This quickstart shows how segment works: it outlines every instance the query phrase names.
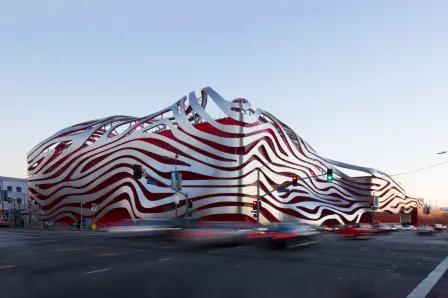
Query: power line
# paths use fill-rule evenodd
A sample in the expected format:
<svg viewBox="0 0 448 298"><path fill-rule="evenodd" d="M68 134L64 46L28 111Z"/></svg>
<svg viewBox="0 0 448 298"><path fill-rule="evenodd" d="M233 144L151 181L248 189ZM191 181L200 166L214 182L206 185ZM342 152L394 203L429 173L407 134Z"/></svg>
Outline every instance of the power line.
<svg viewBox="0 0 448 298"><path fill-rule="evenodd" d="M399 174L389 175L392 176L398 176L412 173L424 170L435 167L448 163L448 161L445 161L443 162L429 166L413 170L407 172L397 173Z"/></svg>

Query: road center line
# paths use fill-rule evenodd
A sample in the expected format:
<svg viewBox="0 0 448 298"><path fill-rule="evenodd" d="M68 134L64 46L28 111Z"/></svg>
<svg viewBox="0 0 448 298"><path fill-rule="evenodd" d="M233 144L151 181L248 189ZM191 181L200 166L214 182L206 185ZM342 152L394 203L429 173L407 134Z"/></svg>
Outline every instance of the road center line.
<svg viewBox="0 0 448 298"><path fill-rule="evenodd" d="M424 280L405 298L424 298L436 284L448 268L448 257L446 257Z"/></svg>
<svg viewBox="0 0 448 298"><path fill-rule="evenodd" d="M167 261L171 259L172 258L165 258L158 260L158 262Z"/></svg>
<svg viewBox="0 0 448 298"><path fill-rule="evenodd" d="M94 271L93 271L82 273L80 274L90 274L102 272L109 270L111 269L109 268L105 268L107 269L102 269Z"/></svg>

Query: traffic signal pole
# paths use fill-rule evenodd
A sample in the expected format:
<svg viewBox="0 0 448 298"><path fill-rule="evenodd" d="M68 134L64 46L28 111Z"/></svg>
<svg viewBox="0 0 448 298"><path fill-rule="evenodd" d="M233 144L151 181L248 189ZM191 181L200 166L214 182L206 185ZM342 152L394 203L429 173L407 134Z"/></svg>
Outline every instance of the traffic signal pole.
<svg viewBox="0 0 448 298"><path fill-rule="evenodd" d="M285 186L286 182L283 183L278 187L269 192L266 193L262 196L260 196L260 175L261 169L259 166L257 169L257 210L256 208L257 214L256 212L257 218L257 223L259 223L260 209L260 207L261 199L279 189ZM311 179L323 176L327 176L327 181L333 181L333 171L331 170L327 170L327 173L322 174L311 177L300 177L300 179L297 175L296 181L301 181L309 179Z"/></svg>
<svg viewBox="0 0 448 298"><path fill-rule="evenodd" d="M261 169L259 168L257 168L257 223L259 223L260 207L260 175Z"/></svg>

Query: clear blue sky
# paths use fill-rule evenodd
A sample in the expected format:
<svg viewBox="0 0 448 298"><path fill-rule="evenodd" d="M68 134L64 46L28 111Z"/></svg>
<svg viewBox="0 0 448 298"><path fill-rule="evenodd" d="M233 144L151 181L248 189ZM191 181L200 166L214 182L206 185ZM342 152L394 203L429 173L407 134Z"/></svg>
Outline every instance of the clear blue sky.
<svg viewBox="0 0 448 298"><path fill-rule="evenodd" d="M322 155L338 160L377 168L393 174L447 160L448 156L437 156L437 151L448 150L448 1L378 1L266 1L262 0L188 1L90 1L21 1L1 1L0 8L0 95L1 118L0 175L26 177L26 153L37 143L62 128L87 120L117 114L143 116L167 106L188 92L209 85L226 98L245 97L255 106L271 112L290 126ZM448 171L448 165L400 177L404 187L414 194L431 201L448 202L448 185L444 171Z"/></svg>

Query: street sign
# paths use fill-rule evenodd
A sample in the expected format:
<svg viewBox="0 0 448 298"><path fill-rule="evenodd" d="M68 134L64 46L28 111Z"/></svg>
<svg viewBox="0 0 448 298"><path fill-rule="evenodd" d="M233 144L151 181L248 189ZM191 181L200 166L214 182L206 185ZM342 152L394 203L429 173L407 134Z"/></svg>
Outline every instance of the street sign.
<svg viewBox="0 0 448 298"><path fill-rule="evenodd" d="M92 224L91 227L93 231L97 228L96 224Z"/></svg>
<svg viewBox="0 0 448 298"><path fill-rule="evenodd" d="M172 171L171 174L171 186L173 189L180 190L182 189L182 175L180 172Z"/></svg>
<svg viewBox="0 0 448 298"><path fill-rule="evenodd" d="M176 192L174 198L176 206L177 205L179 204L180 196L180 194Z"/></svg>
<svg viewBox="0 0 448 298"><path fill-rule="evenodd" d="M92 212L96 212L97 210L97 206L98 208L97 204L93 203L91 206L91 210Z"/></svg>
<svg viewBox="0 0 448 298"><path fill-rule="evenodd" d="M148 179L147 182L147 184L152 185L156 185L157 183L157 181L156 180Z"/></svg>
<svg viewBox="0 0 448 298"><path fill-rule="evenodd" d="M277 192L282 193L286 193L290 190L289 189L283 188L279 188L277 191Z"/></svg>
<svg viewBox="0 0 448 298"><path fill-rule="evenodd" d="M374 207L378 207L378 198L379 197L375 196L373 198L373 205Z"/></svg>

